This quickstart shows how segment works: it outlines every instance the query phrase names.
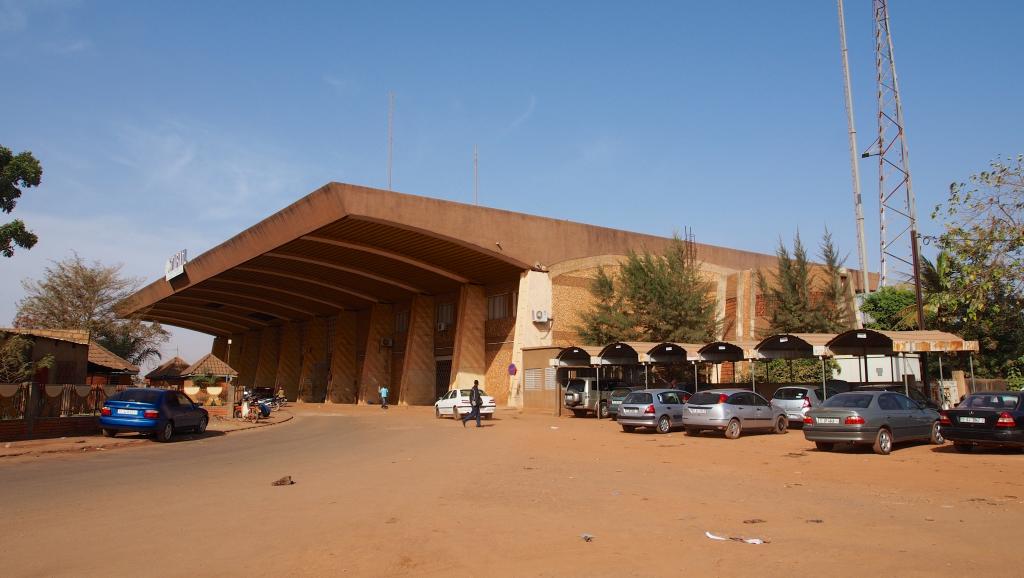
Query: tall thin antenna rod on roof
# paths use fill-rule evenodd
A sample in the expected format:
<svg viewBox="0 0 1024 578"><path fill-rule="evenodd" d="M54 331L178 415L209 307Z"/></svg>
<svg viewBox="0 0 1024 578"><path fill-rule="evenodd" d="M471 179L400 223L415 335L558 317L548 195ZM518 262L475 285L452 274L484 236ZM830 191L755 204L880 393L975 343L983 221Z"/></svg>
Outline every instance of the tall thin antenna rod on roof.
<svg viewBox="0 0 1024 578"><path fill-rule="evenodd" d="M388 95L387 140L387 187L389 191L392 190L392 175L393 153L393 126L394 104L394 93L389 90Z"/></svg>
<svg viewBox="0 0 1024 578"><path fill-rule="evenodd" d="M868 265L864 227L864 219L860 186L859 161L859 150L857 145L848 57L843 0L837 0L841 53L844 82L844 93L847 117L852 180L853 184L853 196L855 212L858 253L862 292L866 294L870 289L868 283ZM863 313L859 312L859 323L863 325Z"/></svg>
<svg viewBox="0 0 1024 578"><path fill-rule="evenodd" d="M478 161L478 149L477 145L474 145L473 153L474 187L474 205L479 205L479 198Z"/></svg>

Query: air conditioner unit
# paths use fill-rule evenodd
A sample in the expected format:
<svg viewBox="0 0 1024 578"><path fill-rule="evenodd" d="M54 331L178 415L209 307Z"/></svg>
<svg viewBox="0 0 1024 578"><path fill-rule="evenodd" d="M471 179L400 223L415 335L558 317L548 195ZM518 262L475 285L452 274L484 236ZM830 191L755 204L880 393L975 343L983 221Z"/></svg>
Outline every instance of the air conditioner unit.
<svg viewBox="0 0 1024 578"><path fill-rule="evenodd" d="M381 339L380 343L382 347L392 347L393 345L393 339L384 337L386 338Z"/></svg>
<svg viewBox="0 0 1024 578"><path fill-rule="evenodd" d="M443 332L447 330L449 326L448 323L444 322L438 322L436 326L437 333L438 332Z"/></svg>
<svg viewBox="0 0 1024 578"><path fill-rule="evenodd" d="M534 310L532 318L533 322L538 323L545 323L550 320L548 312L544 310Z"/></svg>

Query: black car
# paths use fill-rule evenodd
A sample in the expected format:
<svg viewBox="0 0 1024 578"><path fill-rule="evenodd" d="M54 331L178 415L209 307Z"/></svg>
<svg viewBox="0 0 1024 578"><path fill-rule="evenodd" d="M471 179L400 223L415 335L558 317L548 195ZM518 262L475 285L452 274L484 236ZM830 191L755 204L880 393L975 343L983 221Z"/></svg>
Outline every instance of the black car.
<svg viewBox="0 0 1024 578"><path fill-rule="evenodd" d="M940 426L943 436L954 443L954 447L959 451L970 452L976 446L996 446L1024 448L1024 395L1020 392L1001 391L973 393L969 395L954 408L944 412L940 420Z"/></svg>
<svg viewBox="0 0 1024 578"><path fill-rule="evenodd" d="M921 403L934 410L939 410L940 408L938 404L929 398L917 388L913 386L908 387L903 384L889 383L883 383L881 384L871 384L855 386L851 391L887 391L904 394L911 398L915 402Z"/></svg>

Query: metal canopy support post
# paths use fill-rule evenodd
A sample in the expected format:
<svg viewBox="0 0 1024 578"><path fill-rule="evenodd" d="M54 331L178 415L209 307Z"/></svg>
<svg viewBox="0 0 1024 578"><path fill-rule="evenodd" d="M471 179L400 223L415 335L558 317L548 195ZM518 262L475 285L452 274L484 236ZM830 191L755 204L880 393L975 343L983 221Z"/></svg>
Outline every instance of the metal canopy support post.
<svg viewBox="0 0 1024 578"><path fill-rule="evenodd" d="M823 392L826 388L826 372L825 357L821 356L822 378Z"/></svg>
<svg viewBox="0 0 1024 578"><path fill-rule="evenodd" d="M752 359L750 361L751 382L752 392L756 393L755 370L755 366L756 360Z"/></svg>
<svg viewBox="0 0 1024 578"><path fill-rule="evenodd" d="M901 364L900 363L901 371L905 388L905 395L909 398L909 382L907 378L906 369L906 354L901 352L900 356Z"/></svg>
<svg viewBox="0 0 1024 578"><path fill-rule="evenodd" d="M974 393L976 390L975 377L973 363L973 354L969 354L969 364L971 375L971 393Z"/></svg>
<svg viewBox="0 0 1024 578"><path fill-rule="evenodd" d="M694 393L696 394L698 390L698 378L696 360L692 361L694 373ZM972 371L972 376L973 374L973 369Z"/></svg>
<svg viewBox="0 0 1024 578"><path fill-rule="evenodd" d="M600 407L601 403L600 392L601 391L600 384L600 376L601 368L603 365L603 360L598 366L596 370L596 393L597 397L595 407L595 414L597 419L600 420Z"/></svg>
<svg viewBox="0 0 1024 578"><path fill-rule="evenodd" d="M644 366L645 388L649 388L648 366L649 364L645 363Z"/></svg>

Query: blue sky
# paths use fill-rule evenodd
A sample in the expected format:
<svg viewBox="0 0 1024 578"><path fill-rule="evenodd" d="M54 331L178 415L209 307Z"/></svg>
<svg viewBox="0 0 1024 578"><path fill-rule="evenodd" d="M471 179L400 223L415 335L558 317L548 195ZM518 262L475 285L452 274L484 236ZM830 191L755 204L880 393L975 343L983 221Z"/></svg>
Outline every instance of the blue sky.
<svg viewBox="0 0 1024 578"><path fill-rule="evenodd" d="M0 95L0 143L17 151L32 150L44 165L43 185L26 193L15 212L42 238L36 248L0 262L0 325L12 319L24 277L40 278L48 262L76 252L88 259L123 263L125 273L150 281L162 275L164 259L182 247L194 256L331 180L385 188L387 92L396 94L393 188L415 194L472 202L472 146L480 150L480 202L484 205L663 235L690 226L700 242L770 253L798 229L814 245L827 225L851 266L857 266L835 2L584 2L101 2L0 0L0 62L5 78ZM936 233L929 209L944 199L949 184L981 170L996 156L1024 152L1020 62L1024 3L892 0L890 9L921 230ZM860 148L866 150L876 131L871 1L847 0L847 24ZM869 255L877 270L877 176L873 159L861 164ZM193 360L209 349L209 338L181 330L164 351Z"/></svg>

